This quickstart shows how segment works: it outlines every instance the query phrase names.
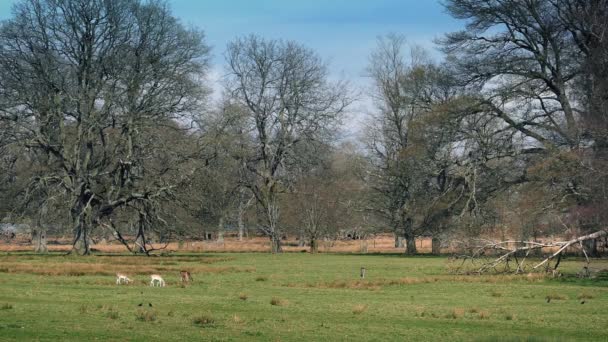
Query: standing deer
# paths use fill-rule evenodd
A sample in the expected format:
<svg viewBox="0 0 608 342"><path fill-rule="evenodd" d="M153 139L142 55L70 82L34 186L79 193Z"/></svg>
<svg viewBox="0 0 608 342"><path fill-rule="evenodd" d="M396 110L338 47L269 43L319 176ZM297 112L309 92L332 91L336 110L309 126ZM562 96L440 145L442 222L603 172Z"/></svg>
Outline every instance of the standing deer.
<svg viewBox="0 0 608 342"><path fill-rule="evenodd" d="M157 282L159 287L165 287L165 282L163 278L159 275L157 274L153 274L150 276L151 278L150 286L156 286Z"/></svg>
<svg viewBox="0 0 608 342"><path fill-rule="evenodd" d="M191 272L185 271L180 271L180 278L183 284L184 283L189 283L194 280L193 279L190 273Z"/></svg>
<svg viewBox="0 0 608 342"><path fill-rule="evenodd" d="M117 276L116 283L118 286L124 282L124 284L130 284L128 283L132 280L125 274L121 273L116 273L116 278Z"/></svg>

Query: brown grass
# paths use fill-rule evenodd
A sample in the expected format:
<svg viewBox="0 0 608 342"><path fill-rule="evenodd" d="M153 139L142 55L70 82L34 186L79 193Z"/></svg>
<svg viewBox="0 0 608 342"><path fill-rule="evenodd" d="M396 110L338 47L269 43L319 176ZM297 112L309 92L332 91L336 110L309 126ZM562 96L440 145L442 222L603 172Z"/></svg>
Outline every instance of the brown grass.
<svg viewBox="0 0 608 342"><path fill-rule="evenodd" d="M289 302L286 300L281 298L275 297L273 297L270 302L271 305L276 306L284 306L288 305Z"/></svg>
<svg viewBox="0 0 608 342"><path fill-rule="evenodd" d="M361 280L336 280L329 282L305 283L306 284L296 283L288 283L283 286L290 287L322 288L345 289L378 290L386 286L401 286L432 283L439 282L453 282L476 283L509 283L514 281L537 282L547 278L543 275L532 278L519 275L503 275L481 276L449 276L417 277L419 278L408 277L393 279ZM503 294L494 290L491 294L494 297L499 297Z"/></svg>
<svg viewBox="0 0 608 342"><path fill-rule="evenodd" d="M546 298L550 300L566 300L569 298L565 295L554 292L547 295Z"/></svg>
<svg viewBox="0 0 608 342"><path fill-rule="evenodd" d="M240 324L244 323L244 320L239 316L235 314L232 317L232 322L236 324Z"/></svg>
<svg viewBox="0 0 608 342"><path fill-rule="evenodd" d="M358 315L364 313L367 309L368 308L367 305L359 304L357 305L355 305L352 309L352 313Z"/></svg>
<svg viewBox="0 0 608 342"><path fill-rule="evenodd" d="M480 320L485 320L490 318L490 314L486 311L480 311L478 316Z"/></svg>
<svg viewBox="0 0 608 342"><path fill-rule="evenodd" d="M203 314L201 315L196 317L192 319L192 323L195 325L202 327L207 327L212 325L215 323L215 319L211 316L207 314Z"/></svg>
<svg viewBox="0 0 608 342"><path fill-rule="evenodd" d="M230 260L225 258L173 258L167 260L163 258L115 257L97 257L79 262L48 259L47 260L22 258L18 256L0 257L0 273L22 273L52 276L74 276L95 275L114 276L118 271L130 275L147 275L153 273L174 273L178 276L181 266L176 262L180 259L195 263L190 268L192 273L210 273L217 274L243 272L255 272L255 267L215 266L207 266L207 264Z"/></svg>
<svg viewBox="0 0 608 342"><path fill-rule="evenodd" d="M498 291L493 291L489 294L493 297L502 297L502 293Z"/></svg>
<svg viewBox="0 0 608 342"><path fill-rule="evenodd" d="M461 308L454 308L451 312L448 318L457 319L464 316L465 312L465 309Z"/></svg>
<svg viewBox="0 0 608 342"><path fill-rule="evenodd" d="M268 238L260 237L254 237L239 241L234 237L226 237L222 244L215 241L187 241L181 244L177 242L171 243L161 252L167 253L180 252L270 252L270 243ZM394 236L387 234L368 240L368 253L402 253L403 249L394 247ZM318 252L347 253L360 253L361 240L344 240L342 241L334 241L330 244L322 244ZM91 247L96 251L104 253L124 253L128 250L121 244L114 241L104 244L95 244ZM31 251L32 247L25 238L13 244L0 243L0 251L9 252ZM54 244L49 244L48 249L52 252L67 252L71 250L70 239L48 239ZM431 253L431 239L418 239L417 244L418 253ZM302 247L298 247L297 240L284 241L283 251L288 252L303 252ZM165 245L155 244L154 248L161 248Z"/></svg>
<svg viewBox="0 0 608 342"><path fill-rule="evenodd" d="M244 301L248 299L248 295L245 293L240 293L238 297L240 297L238 298Z"/></svg>
<svg viewBox="0 0 608 342"><path fill-rule="evenodd" d="M139 309L136 313L136 319L140 321L147 322L151 322L156 321L157 317L157 313L155 310L151 310Z"/></svg>
<svg viewBox="0 0 608 342"><path fill-rule="evenodd" d="M594 297L594 295L588 292L581 292L577 297L577 299L581 300L586 299L593 299Z"/></svg>

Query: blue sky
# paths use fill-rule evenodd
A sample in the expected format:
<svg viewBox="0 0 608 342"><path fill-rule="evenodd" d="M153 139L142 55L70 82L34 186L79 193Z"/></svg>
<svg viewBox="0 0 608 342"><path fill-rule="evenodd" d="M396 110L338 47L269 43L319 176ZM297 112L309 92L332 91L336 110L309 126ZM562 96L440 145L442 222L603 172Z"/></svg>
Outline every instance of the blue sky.
<svg viewBox="0 0 608 342"><path fill-rule="evenodd" d="M334 76L345 78L358 87L365 90L369 81L363 76L369 54L375 45L377 36L389 33L397 33L405 35L409 42L424 46L433 52L433 40L448 32L460 29L463 24L451 18L445 11L439 0L239 0L168 0L175 16L179 17L185 24L199 27L206 31L208 42L213 48L213 58L214 76L217 80L223 72L223 53L227 42L238 36L255 33L268 38L280 38L298 41L315 50L329 62ZM10 16L10 7L17 0L0 0L0 19L5 19ZM369 102L363 99L363 107L368 106Z"/></svg>

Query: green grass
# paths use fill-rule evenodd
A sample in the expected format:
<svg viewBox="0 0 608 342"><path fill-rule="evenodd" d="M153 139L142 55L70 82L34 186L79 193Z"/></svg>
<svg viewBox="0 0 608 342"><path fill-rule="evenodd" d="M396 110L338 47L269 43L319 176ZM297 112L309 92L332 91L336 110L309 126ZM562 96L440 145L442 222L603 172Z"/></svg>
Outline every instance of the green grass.
<svg viewBox="0 0 608 342"><path fill-rule="evenodd" d="M333 340L420 341L538 341L605 340L608 317L605 312L608 302L608 282L569 278L550 279L522 276L454 276L446 272L446 258L406 257L391 255L312 255L299 253L280 255L235 253L225 254L146 258L37 256L29 255L0 255L0 340L80 341L85 340L143 341L160 340L251 341ZM142 267L162 274L167 282L165 289L146 286L150 279L142 272L129 274L135 282L127 286L117 286L111 273L127 265L133 270ZM193 270L194 281L190 286L179 286L180 269ZM580 261L568 260L563 263L564 273L574 274L581 265ZM367 267L366 280L358 279L361 266ZM606 261L597 261L598 268L608 268ZM27 273L36 268L36 274Z"/></svg>

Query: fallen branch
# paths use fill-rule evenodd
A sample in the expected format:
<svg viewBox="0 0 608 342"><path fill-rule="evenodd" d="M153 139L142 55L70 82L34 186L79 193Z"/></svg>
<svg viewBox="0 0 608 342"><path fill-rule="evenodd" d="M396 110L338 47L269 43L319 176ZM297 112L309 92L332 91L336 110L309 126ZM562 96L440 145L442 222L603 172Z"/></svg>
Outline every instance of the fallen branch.
<svg viewBox="0 0 608 342"><path fill-rule="evenodd" d="M583 241L594 240L608 236L608 230L601 230L590 234L582 236L566 241L545 242L509 240L510 241L504 241L476 240L483 243L467 248L472 251L472 255L467 257L465 260L477 261L494 251L499 251L500 255L487 262L483 262L474 272L480 274L493 270L498 273L502 272L507 273L513 272L509 264L513 257L517 266L514 271L516 273L525 273L525 263L531 252L535 250L541 250L544 248L558 248L558 250L531 268L535 271L545 264L547 273L551 271L555 274L561 260L562 255L569 247L576 246L581 248L589 265L589 259L583 245ZM555 265L551 267L550 262L557 257ZM464 267L464 260L459 268L459 272ZM524 258L518 259L520 254L524 254ZM498 270L500 266L504 266L502 270Z"/></svg>

